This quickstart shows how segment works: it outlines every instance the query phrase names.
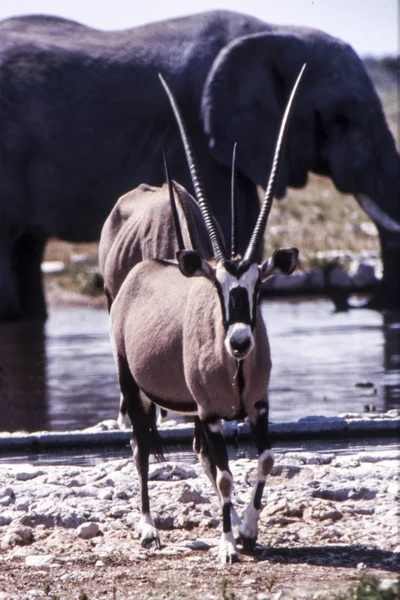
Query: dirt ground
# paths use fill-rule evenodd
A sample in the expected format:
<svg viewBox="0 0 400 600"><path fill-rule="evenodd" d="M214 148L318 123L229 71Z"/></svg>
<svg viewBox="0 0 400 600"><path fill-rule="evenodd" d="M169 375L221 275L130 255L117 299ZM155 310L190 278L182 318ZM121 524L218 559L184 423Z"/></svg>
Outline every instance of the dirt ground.
<svg viewBox="0 0 400 600"><path fill-rule="evenodd" d="M255 599L317 598L330 599L340 592L344 592L364 575L374 575L380 580L393 579L393 572L385 570L385 552L348 546L284 548L275 547L254 556L241 555L239 563L225 567L219 566L217 557L201 551L183 557L148 551L145 558L131 562L122 556L108 557L100 567L95 558L62 564L56 568L32 568L14 560L9 565L2 563L0 574L0 583L14 581L16 594L26 593L26 598L46 597L73 600L109 599L118 600L157 598L165 600L214 599L230 600ZM374 564L374 568L359 569L366 564ZM168 553L168 545L163 549Z"/></svg>

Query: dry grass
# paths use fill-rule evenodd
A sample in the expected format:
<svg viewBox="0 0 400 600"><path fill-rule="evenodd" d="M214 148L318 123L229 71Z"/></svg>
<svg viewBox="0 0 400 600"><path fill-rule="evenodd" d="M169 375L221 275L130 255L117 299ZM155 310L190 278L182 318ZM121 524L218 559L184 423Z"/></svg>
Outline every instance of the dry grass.
<svg viewBox="0 0 400 600"><path fill-rule="evenodd" d="M80 255L86 255L89 259L97 262L98 258L98 242L88 243L72 244L52 238L47 244L44 259L46 261L63 261L68 267L71 266L73 258Z"/></svg>
<svg viewBox="0 0 400 600"><path fill-rule="evenodd" d="M300 248L301 265L305 268L315 265L317 252L352 253L356 254L367 253L379 254L379 244L376 229L352 196L340 194L329 179L311 174L308 186L299 190L290 189L284 199L275 202L272 209L265 238L266 255L271 255L272 251L278 247L293 246ZM62 287L82 288L77 280L82 270L73 260L76 256L87 255L90 260L97 261L98 243L72 244L56 240L50 240L45 252L45 260L58 260L64 262L67 267L67 272L56 277Z"/></svg>
<svg viewBox="0 0 400 600"><path fill-rule="evenodd" d="M290 189L284 199L275 202L272 209L265 238L265 244L268 256L277 247L294 246L299 248L302 266L306 267L313 266L317 252L336 252L340 254L346 252L358 254L365 252L379 254L379 245L376 228L359 206L353 196L345 195L338 192L331 181L327 178L311 175L307 187L298 190Z"/></svg>

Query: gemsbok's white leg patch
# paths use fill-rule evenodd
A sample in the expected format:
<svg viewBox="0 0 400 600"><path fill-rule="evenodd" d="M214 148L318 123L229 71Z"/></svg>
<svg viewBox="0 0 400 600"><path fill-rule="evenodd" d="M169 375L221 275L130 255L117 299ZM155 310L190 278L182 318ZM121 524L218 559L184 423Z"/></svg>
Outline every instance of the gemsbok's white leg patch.
<svg viewBox="0 0 400 600"><path fill-rule="evenodd" d="M144 513L141 518L139 525L139 529L141 536L141 546L148 548L154 542L157 548L161 548L161 545L159 533L155 526L154 522L150 513Z"/></svg>
<svg viewBox="0 0 400 600"><path fill-rule="evenodd" d="M258 471L256 484L252 494L250 502L243 515L243 522L239 528L239 532L242 538L255 542L258 534L258 522L262 507L254 505L261 503L261 497L257 497L260 491L262 492L265 481L267 476L270 472L274 464L274 456L272 450L266 450L260 454L258 461Z"/></svg>

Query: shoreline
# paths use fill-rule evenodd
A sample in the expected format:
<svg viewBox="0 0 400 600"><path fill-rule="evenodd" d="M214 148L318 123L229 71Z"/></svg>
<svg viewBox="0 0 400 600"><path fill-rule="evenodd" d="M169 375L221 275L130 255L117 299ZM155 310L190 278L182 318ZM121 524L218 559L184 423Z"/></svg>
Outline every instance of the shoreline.
<svg viewBox="0 0 400 600"><path fill-rule="evenodd" d="M400 409L392 409L385 413L371 413L363 415L349 413L335 417L312 416L302 418L294 422L276 423L270 422L271 441L277 441L359 439L365 437L381 437L390 436L395 437L400 435ZM0 432L0 449L9 451L16 450L31 450L39 452L52 448L95 447L102 446L122 446L128 444L132 434L130 429L120 430L115 420L108 420L83 430L58 432L46 431L29 433L15 432ZM193 441L194 427L186 423L175 424L159 427L160 436L167 443L184 443ZM224 423L226 440L248 440L250 436L250 429L248 424L244 423L233 426L229 423Z"/></svg>

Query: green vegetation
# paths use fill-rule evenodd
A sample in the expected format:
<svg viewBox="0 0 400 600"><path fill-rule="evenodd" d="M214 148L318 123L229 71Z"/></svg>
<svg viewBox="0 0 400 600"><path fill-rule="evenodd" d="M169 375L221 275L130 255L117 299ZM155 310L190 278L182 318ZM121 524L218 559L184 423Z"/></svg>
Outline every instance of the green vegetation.
<svg viewBox="0 0 400 600"><path fill-rule="evenodd" d="M399 600L400 596L400 591L399 584L394 584L386 589L382 589L377 578L370 576L366 576L361 579L359 583L352 587L347 593L334 596L333 600Z"/></svg>
<svg viewBox="0 0 400 600"><path fill-rule="evenodd" d="M221 586L222 586L222 599L225 600L235 600L236 596L234 592L228 592L228 586L229 582L227 578L223 578Z"/></svg>
<svg viewBox="0 0 400 600"><path fill-rule="evenodd" d="M51 584L47 581L45 582L43 582L43 592L48 600L59 600L59 596L52 594L50 594L51 590Z"/></svg>

